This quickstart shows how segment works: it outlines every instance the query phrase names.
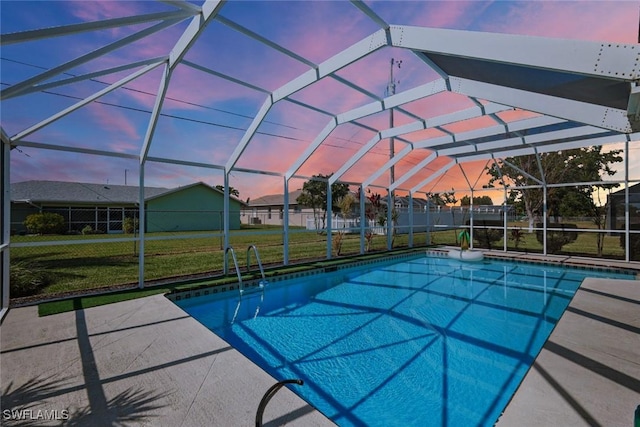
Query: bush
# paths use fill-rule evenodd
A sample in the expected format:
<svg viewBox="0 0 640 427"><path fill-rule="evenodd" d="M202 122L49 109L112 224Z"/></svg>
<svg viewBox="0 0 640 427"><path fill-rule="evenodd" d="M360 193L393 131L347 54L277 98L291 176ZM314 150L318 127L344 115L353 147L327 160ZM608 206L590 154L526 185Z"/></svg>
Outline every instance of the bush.
<svg viewBox="0 0 640 427"><path fill-rule="evenodd" d="M93 230L91 226L90 225L86 225L81 231L82 235L89 235L93 234Z"/></svg>
<svg viewBox="0 0 640 427"><path fill-rule="evenodd" d="M31 263L23 261L20 262L12 263L10 270L10 297L22 297L35 295L44 287L51 283L51 279L44 268L35 263Z"/></svg>
<svg viewBox="0 0 640 427"><path fill-rule="evenodd" d="M129 217L125 217L123 221L123 229L124 233L129 234L131 234L137 231L139 227L139 222L137 218Z"/></svg>
<svg viewBox="0 0 640 427"><path fill-rule="evenodd" d="M44 213L33 214L28 216L23 223L29 232L33 234L63 234L66 230L64 217L61 214L44 212Z"/></svg>
<svg viewBox="0 0 640 427"><path fill-rule="evenodd" d="M473 239L477 243L477 247L490 249L503 238L503 232L504 222L500 220L474 220ZM467 221L466 224L469 225L471 221ZM489 227L498 227L498 229L494 228ZM477 228L482 227L484 228Z"/></svg>
<svg viewBox="0 0 640 427"><path fill-rule="evenodd" d="M568 231L566 230L577 229L577 224L570 224L554 223L552 228L547 228L547 252L553 254L559 253L564 245L571 243L577 240L578 235L577 231ZM542 222L535 225L538 229L536 232L536 237L539 243L544 245L544 231Z"/></svg>

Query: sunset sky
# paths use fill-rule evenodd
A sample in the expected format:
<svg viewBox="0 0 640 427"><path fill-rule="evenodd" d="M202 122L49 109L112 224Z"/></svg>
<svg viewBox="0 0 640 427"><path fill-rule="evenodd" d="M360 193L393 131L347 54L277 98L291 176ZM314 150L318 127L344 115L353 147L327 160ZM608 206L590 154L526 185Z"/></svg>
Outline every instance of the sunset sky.
<svg viewBox="0 0 640 427"><path fill-rule="evenodd" d="M380 29L375 23L348 1L229 1L183 59L253 85L249 88L182 64L174 72L148 156L224 166L268 94L304 72ZM389 24L393 24L625 43L637 42L640 2L536 1L375 1L365 3ZM373 102L372 98L335 79L325 78L274 106L235 167L283 174L325 126L333 115ZM27 142L139 155L159 85L162 66L23 139ZM157 24L151 22L1 46L0 81L3 89ZM25 146L12 151L11 182L39 179L119 184L138 185L138 160L41 149ZM167 4L153 1L0 1L1 34L123 17L180 10ZM3 100L0 107L2 129L11 137L133 72L138 68ZM391 57L403 64L394 70L398 92L435 80L439 76L408 50L386 47L339 71L338 76L375 95L384 97L389 77ZM191 19L185 16L182 21L105 55L81 63L42 83L54 81L169 54ZM297 172L303 176L333 173L376 133L347 123L338 127ZM146 164L146 186L174 187L200 181L213 185L223 184L222 171L153 161ZM235 171L231 175L231 186L239 190L241 199L282 192L283 177ZM403 106L408 112L420 116L434 116L473 106L467 98L444 92ZM383 140L342 177L347 182L358 182L368 177L389 158L389 140ZM440 191L467 185L457 166L425 191ZM300 56L296 60L238 31L232 22ZM399 161L395 172L397 178L429 155L424 149ZM359 123L379 130L389 128L389 111L359 119ZM464 166L468 179L473 183L482 178L485 161ZM453 131L489 126L485 117L450 126ZM406 140L415 141L442 134L432 129L405 135ZM395 126L415 121L413 117L395 112ZM434 171L448 161L441 157L427 167ZM293 179L289 190L300 188L305 179ZM640 165L640 155L634 149L630 157ZM375 183L383 185L390 179L386 173ZM407 189L418 183L422 179L407 181ZM395 141L396 153L406 144ZM630 176L640 179L640 168ZM315 109L306 108L298 103L312 105Z"/></svg>

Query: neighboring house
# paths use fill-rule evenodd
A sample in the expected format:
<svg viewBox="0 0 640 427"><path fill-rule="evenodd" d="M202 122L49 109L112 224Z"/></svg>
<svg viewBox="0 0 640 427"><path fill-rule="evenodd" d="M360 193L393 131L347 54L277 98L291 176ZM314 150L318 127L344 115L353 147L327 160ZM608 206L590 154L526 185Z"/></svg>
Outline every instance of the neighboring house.
<svg viewBox="0 0 640 427"><path fill-rule="evenodd" d="M248 202L247 206L243 207L241 218L242 223L249 224L283 225L284 217L284 194L274 194L262 196ZM306 227L307 219L309 217L313 218L313 209L299 205L297 199L303 191L299 189L289 193L289 226L295 226Z"/></svg>
<svg viewBox="0 0 640 427"><path fill-rule="evenodd" d="M394 204L395 208L401 211L408 211L410 200L409 196L396 196L394 199ZM427 200L425 199L414 197L412 201L413 201L413 212L426 212L428 204ZM381 199L381 202L386 205L387 201L387 198L383 196Z"/></svg>
<svg viewBox="0 0 640 427"><path fill-rule="evenodd" d="M109 185L54 181L25 181L11 184L11 233L22 234L27 232L24 221L28 215L40 212L52 212L61 214L65 219L68 233L81 232L87 225L93 230L105 233L122 233L125 218L138 218L138 208L139 188L135 186ZM223 228L223 209L224 193L202 182L198 182L187 186L171 189L145 186L146 232L171 231L196 231L219 230ZM240 212L245 203L231 197L230 202L230 229L240 229Z"/></svg>
<svg viewBox="0 0 640 427"><path fill-rule="evenodd" d="M623 188L614 192L607 196L607 228L611 230L621 229L625 229L625 189ZM629 185L629 210L630 224L636 224L640 223L640 184Z"/></svg>

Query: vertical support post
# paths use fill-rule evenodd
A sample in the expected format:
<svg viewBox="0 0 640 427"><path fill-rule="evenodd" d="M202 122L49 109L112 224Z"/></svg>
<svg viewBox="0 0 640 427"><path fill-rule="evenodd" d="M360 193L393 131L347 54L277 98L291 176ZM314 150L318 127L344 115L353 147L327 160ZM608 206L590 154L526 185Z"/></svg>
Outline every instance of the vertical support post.
<svg viewBox="0 0 640 427"><path fill-rule="evenodd" d="M625 183L624 181L625 189L625 261L629 262L631 258L630 255L630 220L629 197L629 139L628 135L625 144ZM615 225L615 218L614 223ZM640 39L640 33L639 36Z"/></svg>
<svg viewBox="0 0 640 427"><path fill-rule="evenodd" d="M326 216L327 214L326 229L327 240L326 251L326 258L331 260L332 256L332 213L332 191L330 183L328 179L326 182L327 188L327 207Z"/></svg>
<svg viewBox="0 0 640 427"><path fill-rule="evenodd" d="M229 198L230 193L229 190L229 172L225 167L224 172L224 192L223 215L223 223L224 245L224 257L223 272L226 276L228 272L228 264L227 260L228 254L227 249L230 245L229 238L229 205L230 207Z"/></svg>
<svg viewBox="0 0 640 427"><path fill-rule="evenodd" d="M543 254L547 256L547 187L546 180L543 184Z"/></svg>
<svg viewBox="0 0 640 427"><path fill-rule="evenodd" d="M144 288L145 264L144 266L145 246L146 220L145 192L144 190L145 182L144 184L145 172L145 160L141 159L139 170L139 222L138 220L139 228L138 236L139 242L139 251L138 255L139 271L139 281L138 288Z"/></svg>
<svg viewBox="0 0 640 427"><path fill-rule="evenodd" d="M2 174L1 178L2 200L2 237L0 242L1 250L2 275L1 280L1 292L0 321L8 311L10 295L10 236L11 222L10 199L10 152L11 148L10 143L3 138L1 143L2 147L1 155ZM3 137L5 135L3 130Z"/></svg>
<svg viewBox="0 0 640 427"><path fill-rule="evenodd" d="M288 180L286 176L284 178L284 191L283 214L283 262L284 266L289 264L289 194L288 187L289 189Z"/></svg>
<svg viewBox="0 0 640 427"><path fill-rule="evenodd" d="M426 209L426 225L425 230L426 234L425 241L427 245L431 245L431 224L430 205L430 201L428 197L427 196Z"/></svg>
<svg viewBox="0 0 640 427"><path fill-rule="evenodd" d="M473 205L474 192L472 187L470 190L471 197L470 198L469 213L470 211L469 218L469 223L470 221L469 230L469 248L473 250L474 224L474 215L473 211L474 203ZM463 226L464 228L464 223Z"/></svg>
<svg viewBox="0 0 640 427"><path fill-rule="evenodd" d="M507 243L508 235L508 223L507 219L508 209L508 198L506 186L503 186L504 192L503 206L504 212L504 229L505 233L504 236L504 240L503 251L507 253L508 247Z"/></svg>
<svg viewBox="0 0 640 427"><path fill-rule="evenodd" d="M392 238L393 228L392 215L393 207L394 209L393 203L393 199L392 192L388 190L387 211L387 222L386 220L387 228L387 250L392 250L392 244L393 246Z"/></svg>
<svg viewBox="0 0 640 427"><path fill-rule="evenodd" d="M359 199L360 207L360 254L365 254L365 237L366 217L365 213L366 208L365 199L364 189L362 185L360 185L360 201Z"/></svg>
<svg viewBox="0 0 640 427"><path fill-rule="evenodd" d="M413 196L412 192L409 192L409 203L408 212L409 222L408 220L409 225L409 229L408 234L409 232L408 244L409 248L413 248L414 228L414 215Z"/></svg>

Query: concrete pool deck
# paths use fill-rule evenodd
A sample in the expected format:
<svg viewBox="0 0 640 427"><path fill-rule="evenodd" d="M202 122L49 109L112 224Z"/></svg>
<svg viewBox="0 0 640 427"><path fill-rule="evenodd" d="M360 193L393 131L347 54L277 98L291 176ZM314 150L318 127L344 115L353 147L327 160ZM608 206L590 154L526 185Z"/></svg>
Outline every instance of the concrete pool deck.
<svg viewBox="0 0 640 427"><path fill-rule="evenodd" d="M261 398L275 380L160 294L150 297L40 318L36 306L10 309L0 328L0 367L3 410L14 410L14 416L31 417L49 415L64 419L68 415L72 425L199 426L249 426L255 424L256 411ZM497 427L524 426L632 426L635 407L640 403L640 281L587 279L583 283L499 421ZM334 424L284 387L268 405L264 415L264 425L327 426ZM1 425L25 425L6 419L3 411Z"/></svg>
<svg viewBox="0 0 640 427"><path fill-rule="evenodd" d="M0 367L2 394L2 410L33 410L32 414L24 411L21 416L35 417L38 411L51 411L61 419L67 410L71 425L99 426L116 425L149 426L255 426L256 411L263 395L276 381L162 295L38 318L36 306L11 309L1 325ZM282 388L267 406L263 417L264 425L330 426L334 424L288 389ZM13 423L2 413L2 425L25 425L24 421ZM53 425L50 421L41 425Z"/></svg>

